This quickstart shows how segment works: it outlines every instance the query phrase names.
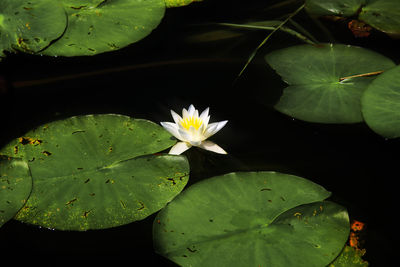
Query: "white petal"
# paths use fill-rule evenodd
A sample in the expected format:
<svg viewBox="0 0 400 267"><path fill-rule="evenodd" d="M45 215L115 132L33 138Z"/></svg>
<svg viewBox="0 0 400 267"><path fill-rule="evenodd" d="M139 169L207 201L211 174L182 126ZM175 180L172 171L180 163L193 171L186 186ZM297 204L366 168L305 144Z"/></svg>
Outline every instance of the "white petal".
<svg viewBox="0 0 400 267"><path fill-rule="evenodd" d="M207 138L213 135L223 128L226 124L228 122L226 119L225 121L217 122L209 124L204 134L205 137Z"/></svg>
<svg viewBox="0 0 400 267"><path fill-rule="evenodd" d="M209 110L208 106L200 115L200 119L203 121L205 121L205 120L208 116Z"/></svg>
<svg viewBox="0 0 400 267"><path fill-rule="evenodd" d="M191 136L189 132L184 128L183 127L183 126L179 124L178 132L181 137L181 139L180 140L188 142L191 140Z"/></svg>
<svg viewBox="0 0 400 267"><path fill-rule="evenodd" d="M200 146L202 142L203 141L190 141L190 144L193 146Z"/></svg>
<svg viewBox="0 0 400 267"><path fill-rule="evenodd" d="M191 146L191 145L185 142L178 142L170 149L169 154L178 155L179 155L190 148Z"/></svg>
<svg viewBox="0 0 400 267"><path fill-rule="evenodd" d="M208 124L210 117L211 116L208 116L203 120L203 124L205 128L204 128L205 130L208 126Z"/></svg>
<svg viewBox="0 0 400 267"><path fill-rule="evenodd" d="M196 109L195 108L192 104L189 106L188 112L190 117L192 117L193 116Z"/></svg>
<svg viewBox="0 0 400 267"><path fill-rule="evenodd" d="M183 139L179 133L178 126L175 124L171 122L160 122L160 123L165 130L166 130L178 139L181 140Z"/></svg>
<svg viewBox="0 0 400 267"><path fill-rule="evenodd" d="M189 115L188 111L184 108L182 110L182 118L185 119L189 117Z"/></svg>
<svg viewBox="0 0 400 267"><path fill-rule="evenodd" d="M196 130L194 126L190 126L190 127L188 131L189 136L190 134L190 139L188 139L188 141L191 145L195 146L199 146L204 139L202 139L203 136L200 131Z"/></svg>
<svg viewBox="0 0 400 267"><path fill-rule="evenodd" d="M204 136L204 132L206 128L206 126L203 122L197 131L198 132L198 136L199 135L201 140L205 140Z"/></svg>
<svg viewBox="0 0 400 267"><path fill-rule="evenodd" d="M176 124L180 123L180 122L182 119L182 117L172 110L171 109L171 114Z"/></svg>
<svg viewBox="0 0 400 267"><path fill-rule="evenodd" d="M227 152L219 146L216 144L210 141L203 141L200 145L199 147L206 150L214 152L220 154L227 154Z"/></svg>
<svg viewBox="0 0 400 267"><path fill-rule="evenodd" d="M208 137L212 135L212 134L215 130L218 124L219 123L212 123L206 126L208 127L204 130L203 136L204 140L208 138Z"/></svg>
<svg viewBox="0 0 400 267"><path fill-rule="evenodd" d="M199 113L197 109L196 109L193 114L194 119L195 118L198 118L199 117Z"/></svg>

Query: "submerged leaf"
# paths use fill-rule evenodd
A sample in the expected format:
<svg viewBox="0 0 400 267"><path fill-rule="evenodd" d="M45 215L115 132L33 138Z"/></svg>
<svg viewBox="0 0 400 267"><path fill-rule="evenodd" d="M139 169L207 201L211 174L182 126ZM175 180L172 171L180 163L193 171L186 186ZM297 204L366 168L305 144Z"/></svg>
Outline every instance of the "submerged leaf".
<svg viewBox="0 0 400 267"><path fill-rule="evenodd" d="M25 206L17 215L16 219L29 223L62 230L76 230L99 229L118 226L142 219L159 210L182 190L188 179L189 166L185 157L160 154L153 154L172 146L175 142L163 128L152 122L119 115L108 114L80 116L53 122L39 127L29 132L24 136L13 141L1 150L2 154L19 156L29 162L33 181L33 190Z"/></svg>
<svg viewBox="0 0 400 267"><path fill-rule="evenodd" d="M372 81L372 77L364 77L364 74L377 73L391 68L395 65L392 60L372 51L359 47L337 44L326 44L316 46L300 45L278 50L266 55L265 59L289 86L285 88L279 102L274 106L277 110L283 113L305 121L323 123L354 123L362 121L360 98L367 86Z"/></svg>
<svg viewBox="0 0 400 267"><path fill-rule="evenodd" d="M191 186L181 194L157 215L153 225L153 237L156 251L182 266L326 266L339 254L347 239L349 232L349 224L347 212L344 208L331 202L322 201L331 194L320 186L300 177L274 172L238 172L208 179Z"/></svg>

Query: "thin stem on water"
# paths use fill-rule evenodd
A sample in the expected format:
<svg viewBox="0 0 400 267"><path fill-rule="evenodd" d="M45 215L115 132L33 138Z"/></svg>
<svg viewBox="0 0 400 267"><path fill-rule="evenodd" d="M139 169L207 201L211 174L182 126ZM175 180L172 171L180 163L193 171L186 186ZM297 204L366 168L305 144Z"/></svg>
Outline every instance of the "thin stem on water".
<svg viewBox="0 0 400 267"><path fill-rule="evenodd" d="M225 23L218 23L218 25L225 26L241 28L249 29L266 30L274 30L279 26L263 26L247 24L243 24ZM308 38L304 35L296 31L286 27L282 26L280 29L280 30L292 35L300 39L300 40L313 45L317 43L313 41Z"/></svg>
<svg viewBox="0 0 400 267"><path fill-rule="evenodd" d="M339 78L339 81L348 80L346 79L361 77L368 77L378 75L384 72L382 71L374 71L376 72L372 72L360 74L350 76Z"/></svg>
<svg viewBox="0 0 400 267"><path fill-rule="evenodd" d="M235 83L239 77L240 78L243 73L254 58L258 51L268 40L272 35L284 25L293 17L304 8L305 4L304 4L301 6L287 18L270 33L256 48L251 54L249 58L244 66L240 72L235 80Z"/></svg>

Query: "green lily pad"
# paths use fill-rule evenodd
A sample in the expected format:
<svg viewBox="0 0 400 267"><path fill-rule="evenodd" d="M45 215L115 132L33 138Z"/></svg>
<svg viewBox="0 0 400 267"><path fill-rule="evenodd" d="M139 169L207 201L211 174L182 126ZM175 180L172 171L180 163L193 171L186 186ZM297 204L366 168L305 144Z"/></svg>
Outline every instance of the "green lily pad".
<svg viewBox="0 0 400 267"><path fill-rule="evenodd" d="M84 0L61 0L62 3L68 15L68 26L66 31L62 37L42 53L52 56L74 56L93 55L122 48L130 44L138 41L150 34L153 29L157 27L164 15L165 8L165 4L163 0L107 0L109 1L95 0L90 1Z"/></svg>
<svg viewBox="0 0 400 267"><path fill-rule="evenodd" d="M238 172L208 179L191 186L178 196L157 215L153 225L153 240L156 252L183 266L322 266L326 266L339 254L349 235L349 222L346 210L337 204L323 201L331 194L320 186L300 177L274 172Z"/></svg>
<svg viewBox="0 0 400 267"><path fill-rule="evenodd" d="M289 86L283 90L283 94L275 107L280 112L304 121L323 123L355 123L363 121L361 110L360 98L367 86L374 79L370 77L362 77L342 79L346 77L374 72L387 70L395 66L392 60L372 51L359 47L337 44L324 44L319 46L300 45L278 50L266 55L265 59Z"/></svg>
<svg viewBox="0 0 400 267"><path fill-rule="evenodd" d="M331 15L349 17L355 15L361 6L366 0L305 0L305 8L307 12L313 15L320 16L326 16Z"/></svg>
<svg viewBox="0 0 400 267"><path fill-rule="evenodd" d="M61 36L65 29L67 24L67 18L64 10L59 1L39 0L32 1L26 0L0 0L0 56L3 56L3 51L21 50L25 52L34 53L39 51L48 46L50 42Z"/></svg>
<svg viewBox="0 0 400 267"><path fill-rule="evenodd" d="M383 73L373 81L365 92L362 98L362 110L365 121L372 130L381 135L387 138L395 138L400 137L400 86L399 82L400 78L400 65Z"/></svg>
<svg viewBox="0 0 400 267"><path fill-rule="evenodd" d="M120 115L107 114L80 116L53 122L39 127L10 143L0 151L1 154L18 156L28 161L33 179L33 190L24 208L17 214L16 219L36 225L63 230L81 230L109 228L140 220L157 211L176 196L187 183L189 169L186 157L161 154L153 154L167 148L176 143L162 127L147 120L135 119Z"/></svg>
<svg viewBox="0 0 400 267"><path fill-rule="evenodd" d="M365 252L364 250L360 250L346 245L340 254L328 267L366 267L369 265L368 262L364 261L362 258Z"/></svg>
<svg viewBox="0 0 400 267"><path fill-rule="evenodd" d="M199 2L204 0L164 0L167 8L176 7L180 7L188 5L194 2Z"/></svg>
<svg viewBox="0 0 400 267"><path fill-rule="evenodd" d="M309 14L320 16L327 16L331 15L345 17L352 17L358 15L358 20L363 21L378 30L391 34L400 34L400 9L398 0L305 0L305 8Z"/></svg>
<svg viewBox="0 0 400 267"><path fill-rule="evenodd" d="M31 191L32 187L32 180L30 174L28 165L24 160L0 156L0 227L9 220L13 218L18 211L23 207Z"/></svg>
<svg viewBox="0 0 400 267"><path fill-rule="evenodd" d="M392 34L400 34L400 9L398 0L369 0L367 6L363 7L359 15L359 19L364 21L371 26L381 31Z"/></svg>

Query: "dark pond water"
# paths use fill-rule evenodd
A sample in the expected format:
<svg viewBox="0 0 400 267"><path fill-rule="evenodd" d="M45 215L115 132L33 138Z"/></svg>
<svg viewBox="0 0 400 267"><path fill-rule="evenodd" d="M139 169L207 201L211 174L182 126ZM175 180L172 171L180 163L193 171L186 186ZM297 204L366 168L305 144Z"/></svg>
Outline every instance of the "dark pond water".
<svg viewBox="0 0 400 267"><path fill-rule="evenodd" d="M261 8L269 6L263 1L206 1L192 6L168 11L160 26L145 40L116 52L91 57L57 58L23 55L11 55L0 64L1 76L8 83L7 90L0 91L0 115L1 123L0 146L34 127L46 122L76 115L98 113L117 113L156 121L171 121L169 109L178 111L192 103L201 110L210 106L212 121L229 120L227 126L211 139L230 152L226 157L193 148L187 152L191 167L190 184L209 177L233 171L272 170L298 175L320 184L333 193L332 200L347 207L351 218L367 223L366 233L363 239L367 253L365 257L373 266L393 266L395 219L400 140L384 140L362 123L350 125L327 125L307 123L283 115L272 108L286 84L264 63L262 56L257 57L242 77L233 85L234 80L251 51L266 36L266 32L250 32L238 38L209 43L201 42L188 42L188 37L214 29L213 25L203 26L193 25L211 22L240 22L247 19L276 18L285 10L266 12ZM126 262L130 265L163 266L175 265L153 252L151 231L154 215L142 221L108 230L81 232L64 232L45 229L11 221L0 228L0 254L4 257L16 256L15 261L26 260L53 266L66 262L71 264L113 262ZM343 24L325 21L325 26L331 31L338 42L363 46L382 53L399 63L398 41L376 32L368 39L355 39ZM259 55L280 48L301 43L293 37L278 31ZM296 20L305 25L323 41L330 41L303 13Z"/></svg>

